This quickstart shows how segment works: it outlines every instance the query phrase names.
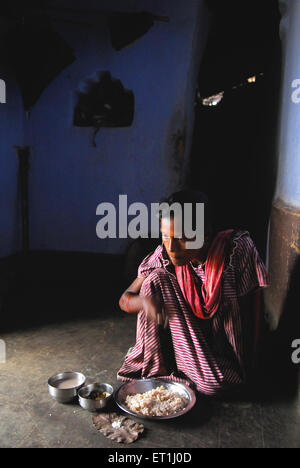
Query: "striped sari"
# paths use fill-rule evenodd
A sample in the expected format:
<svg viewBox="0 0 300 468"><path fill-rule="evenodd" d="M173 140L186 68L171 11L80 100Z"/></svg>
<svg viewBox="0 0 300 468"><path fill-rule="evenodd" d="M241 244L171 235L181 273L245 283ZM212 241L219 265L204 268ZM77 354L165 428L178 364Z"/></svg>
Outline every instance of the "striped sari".
<svg viewBox="0 0 300 468"><path fill-rule="evenodd" d="M170 370L166 365L166 358L164 348L162 344L160 327L153 321L149 320L143 310L138 313L137 322L136 344L125 360L117 375L118 379L125 381L135 379L161 377L190 385L203 394L212 395L245 382L244 347L243 339L242 312L239 306L239 298L246 295L258 287L266 287L268 283L267 273L264 265L248 232L240 231L232 234L228 246L222 276L222 289L220 303L218 309L209 320L204 320L196 316L183 293L173 267L163 246L158 247L143 260L138 270L138 277L145 278L140 291L140 295L149 296L159 296L168 315L171 342L174 352L175 366ZM206 276L207 262L197 267L189 264L199 281L199 285L205 285L207 280Z"/></svg>

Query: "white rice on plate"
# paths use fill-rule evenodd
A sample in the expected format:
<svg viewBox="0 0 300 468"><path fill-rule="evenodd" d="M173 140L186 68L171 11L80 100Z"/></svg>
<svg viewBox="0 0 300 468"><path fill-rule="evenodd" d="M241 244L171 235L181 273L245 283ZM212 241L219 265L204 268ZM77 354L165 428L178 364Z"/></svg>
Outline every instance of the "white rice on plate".
<svg viewBox="0 0 300 468"><path fill-rule="evenodd" d="M179 394L167 389L163 386L160 386L146 392L126 396L125 405L132 411L145 416L165 416L173 414L185 408L188 402L188 400Z"/></svg>

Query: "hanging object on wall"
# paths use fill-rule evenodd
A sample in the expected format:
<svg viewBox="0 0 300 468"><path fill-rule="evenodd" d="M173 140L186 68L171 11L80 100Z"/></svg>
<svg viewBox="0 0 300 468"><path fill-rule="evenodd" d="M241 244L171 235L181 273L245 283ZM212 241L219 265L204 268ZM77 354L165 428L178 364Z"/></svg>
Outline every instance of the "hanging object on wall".
<svg viewBox="0 0 300 468"><path fill-rule="evenodd" d="M31 109L38 100L44 90L54 79L61 72L76 59L73 53L73 49L54 31L50 25L43 25L29 23L25 24L19 24L14 28L3 38L5 55L5 61L16 74L16 79L21 89L22 96L25 110Z"/></svg>
<svg viewBox="0 0 300 468"><path fill-rule="evenodd" d="M112 79L110 72L102 72L99 77L99 81L88 82L86 91L78 93L78 100L74 112L73 125L81 127L94 127L95 131L93 139L93 145L96 146L95 137L100 127L126 127L132 125L134 114L134 96L133 92L125 89L120 80Z"/></svg>

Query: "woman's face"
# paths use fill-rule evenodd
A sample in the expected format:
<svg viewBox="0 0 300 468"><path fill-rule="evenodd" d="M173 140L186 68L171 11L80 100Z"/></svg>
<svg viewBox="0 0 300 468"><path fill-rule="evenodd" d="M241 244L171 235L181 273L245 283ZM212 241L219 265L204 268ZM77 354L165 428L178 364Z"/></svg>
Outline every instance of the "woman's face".
<svg viewBox="0 0 300 468"><path fill-rule="evenodd" d="M181 266L191 261L199 261L201 257L201 249L186 249L186 242L191 241L191 239L181 238L174 238L174 219L167 217L161 219L161 225L162 241L165 248L171 261L174 266Z"/></svg>

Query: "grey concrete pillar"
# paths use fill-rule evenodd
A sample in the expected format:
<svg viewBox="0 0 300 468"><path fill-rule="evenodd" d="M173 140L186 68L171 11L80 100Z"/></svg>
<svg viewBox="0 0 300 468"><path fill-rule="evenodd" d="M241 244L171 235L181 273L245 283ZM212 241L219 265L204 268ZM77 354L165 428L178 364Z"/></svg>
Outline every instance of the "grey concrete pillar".
<svg viewBox="0 0 300 468"><path fill-rule="evenodd" d="M270 221L268 263L271 285L265 292L265 301L272 328L276 328L278 324L286 305L291 283L295 284L295 275L299 274L300 250L300 48L300 0L280 0L279 3L282 16L280 27L280 35L282 42L282 81L278 141L278 163L276 189L272 206ZM300 303L294 305L300 314Z"/></svg>

